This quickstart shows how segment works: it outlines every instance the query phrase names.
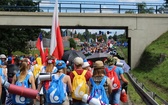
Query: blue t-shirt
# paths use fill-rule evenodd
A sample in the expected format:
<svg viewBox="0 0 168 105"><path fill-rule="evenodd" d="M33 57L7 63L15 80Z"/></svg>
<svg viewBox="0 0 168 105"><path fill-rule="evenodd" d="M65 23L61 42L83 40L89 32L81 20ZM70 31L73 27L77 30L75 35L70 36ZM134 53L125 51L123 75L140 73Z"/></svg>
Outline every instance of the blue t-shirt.
<svg viewBox="0 0 168 105"><path fill-rule="evenodd" d="M124 73L123 69L120 67L116 66L115 72L117 73L119 79L120 79L120 75ZM107 66L108 70L112 70L114 66L108 66L108 68Z"/></svg>

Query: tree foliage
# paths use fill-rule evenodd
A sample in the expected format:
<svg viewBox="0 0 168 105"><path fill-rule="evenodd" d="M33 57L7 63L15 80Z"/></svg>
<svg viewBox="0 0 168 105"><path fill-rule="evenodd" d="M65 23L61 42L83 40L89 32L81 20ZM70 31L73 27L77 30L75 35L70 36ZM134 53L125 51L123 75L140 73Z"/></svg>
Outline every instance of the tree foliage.
<svg viewBox="0 0 168 105"><path fill-rule="evenodd" d="M29 11L34 12L38 10L38 5L35 1L34 3L33 0L2 0L0 3L1 7L0 8L1 11Z"/></svg>
<svg viewBox="0 0 168 105"><path fill-rule="evenodd" d="M136 13L132 10L129 10L124 12L127 14L132 14Z"/></svg>
<svg viewBox="0 0 168 105"><path fill-rule="evenodd" d="M70 46L72 48L76 49L76 43L73 38L69 38Z"/></svg>
<svg viewBox="0 0 168 105"><path fill-rule="evenodd" d="M27 53L28 53L28 50L27 41L33 40L31 41L37 40L37 38L40 32L40 29L38 28L30 28L12 27L2 27L4 28L0 28L0 39L3 41L0 41L0 53L4 53L10 55L12 52L17 51L21 51ZM37 6L38 5L31 0L2 0L0 3L0 11L29 11L33 12L37 10L37 8L32 8ZM32 7L28 9L27 8L23 8L23 6L26 7ZM15 7L17 8L14 8Z"/></svg>
<svg viewBox="0 0 168 105"><path fill-rule="evenodd" d="M155 8L151 7L148 8L145 2L141 2L143 3L138 3L136 4L138 9L138 13L148 13L153 14L154 13L154 9Z"/></svg>

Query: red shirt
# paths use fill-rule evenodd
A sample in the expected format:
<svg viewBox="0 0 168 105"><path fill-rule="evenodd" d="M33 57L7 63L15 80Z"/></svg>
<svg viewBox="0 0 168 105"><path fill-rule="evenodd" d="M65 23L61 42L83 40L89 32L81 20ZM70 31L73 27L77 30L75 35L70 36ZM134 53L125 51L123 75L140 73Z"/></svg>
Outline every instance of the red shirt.
<svg viewBox="0 0 168 105"><path fill-rule="evenodd" d="M90 81L89 80L92 76L90 72L88 70L85 75L86 81ZM75 70L79 76L80 75L82 74L84 70L83 69L79 70L80 69L76 70ZM71 80L71 82L73 82L74 74L71 72L69 76L70 76Z"/></svg>

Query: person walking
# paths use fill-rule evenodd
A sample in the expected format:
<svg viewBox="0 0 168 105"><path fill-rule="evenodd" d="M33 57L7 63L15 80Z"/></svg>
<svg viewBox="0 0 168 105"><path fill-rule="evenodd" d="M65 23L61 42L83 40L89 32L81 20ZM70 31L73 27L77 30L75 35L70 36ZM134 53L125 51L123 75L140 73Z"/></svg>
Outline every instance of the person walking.
<svg viewBox="0 0 168 105"><path fill-rule="evenodd" d="M47 57L46 64L47 65L42 67L44 68L42 68L40 73L47 73L45 74L50 73L54 73L52 74L57 73L58 70L56 66L55 67L56 63L55 64L56 60L55 57L54 57L50 55ZM49 87L49 85L51 81L52 80L40 81L39 77L38 79L38 90L41 96L40 95L40 100L38 96L38 98L40 101L41 102L42 102L42 98L44 95L44 104L47 105L49 104L46 102L46 98L45 95Z"/></svg>
<svg viewBox="0 0 168 105"><path fill-rule="evenodd" d="M119 79L125 83L128 84L128 80L125 78L123 74L124 74L124 72L122 68L120 67L115 66L116 62L116 60L112 57L114 56L110 56L110 58L109 56L105 62L107 65L107 69L110 71L114 69ZM113 105L119 105L120 100L120 96L122 87L121 86L121 82L120 84L120 88L116 90L113 90L113 91L110 96L109 98L110 100L110 104ZM107 72L106 73L107 75Z"/></svg>
<svg viewBox="0 0 168 105"><path fill-rule="evenodd" d="M67 91L67 87L68 89L68 91L71 95L72 89L72 88L70 76L65 74L66 72L65 68L66 70L66 63L65 62L61 60L57 60L56 65L56 66L58 70L56 74L54 74L54 75L56 79L60 77L61 75L65 75L64 76L62 79L63 83L64 83L63 88L65 95L66 93L65 101L60 105L69 105L69 103L70 105L68 96Z"/></svg>
<svg viewBox="0 0 168 105"><path fill-rule="evenodd" d="M73 105L87 105L86 103L82 102L82 98L84 94L88 93L88 87L87 85L86 87L87 83L91 77L91 73L88 71L83 69L82 66L84 62L82 58L80 57L76 57L76 59L75 57L73 61L74 65L74 71L71 72L70 75L71 80L73 89L72 91L72 95ZM75 84L78 82L76 81L80 81L78 83L82 83L78 85L79 84ZM80 75L82 79L78 79L78 78ZM81 91L78 90L82 89L81 90ZM80 94L81 93L83 94Z"/></svg>
<svg viewBox="0 0 168 105"><path fill-rule="evenodd" d="M13 78L12 80L12 84L19 86L23 86L27 88L31 88L35 90L36 88L35 89L35 84L34 77L28 74L28 62L23 61L21 64L20 71L21 72L16 73ZM13 100L12 100L15 105L20 104L17 102L21 102L23 103L22 99L21 101L20 99L22 98L23 100L23 97L22 96L18 96L14 94L12 94ZM32 105L32 104L31 100L25 97L24 98L24 100L25 98L24 103L27 105ZM35 105L36 101L35 99L33 103L34 103ZM15 100L16 99L18 100Z"/></svg>
<svg viewBox="0 0 168 105"><path fill-rule="evenodd" d="M112 93L112 85L110 80L105 74L105 70L103 69L105 69L104 65L102 61L97 61L94 63L93 70L94 68L93 73L93 75L88 84L89 84L89 87L90 91L89 91L91 96L97 98L103 102L103 103L108 104L109 104L109 99L108 99L110 94ZM96 86L104 85L102 86L104 89L106 94L100 94L102 93L98 94L98 96L95 96L95 91L91 90L96 87L94 87L95 85L93 84L96 84ZM104 82L104 83L102 82L103 80Z"/></svg>

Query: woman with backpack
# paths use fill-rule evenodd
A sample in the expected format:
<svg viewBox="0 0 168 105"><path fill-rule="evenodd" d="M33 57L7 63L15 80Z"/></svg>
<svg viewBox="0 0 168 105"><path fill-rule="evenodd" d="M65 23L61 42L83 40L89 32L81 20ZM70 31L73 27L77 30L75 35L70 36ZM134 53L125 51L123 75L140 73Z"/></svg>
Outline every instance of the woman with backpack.
<svg viewBox="0 0 168 105"><path fill-rule="evenodd" d="M41 89L43 86L43 91L45 99L44 105L55 105L53 104L62 105L68 105L69 103L69 102L66 90L68 85L68 87L70 92L72 91L71 81L69 76L65 74L64 73L64 69L66 68L66 64L65 62L61 60L57 60L55 64L55 61L53 58L54 57L49 56L51 57L48 58L46 70L47 73L52 73L51 78L51 80L47 80L41 81L39 86L38 89L39 93ZM47 69L47 67L48 67L50 67L50 68L51 69ZM50 61L48 60L54 60L54 61ZM51 68L51 63L53 68ZM56 63L56 68L55 66ZM53 69L55 68L56 70ZM56 97L58 98L55 98ZM48 72L47 71L48 70Z"/></svg>
<svg viewBox="0 0 168 105"><path fill-rule="evenodd" d="M108 73L110 71L114 70L114 71L117 75L118 80L119 78L119 83L120 85L118 89L116 89L112 88L114 89L112 93L112 95L111 93L109 100L110 98L110 104L113 105L119 105L120 100L121 90L122 89L120 81L122 81L126 84L128 84L128 80L124 77L123 73L124 73L123 69L120 67L115 66L116 62L116 60L117 59L113 58L113 56L110 56L110 58L109 56L105 62L107 64L107 68L106 75L109 76Z"/></svg>
<svg viewBox="0 0 168 105"><path fill-rule="evenodd" d="M66 70L66 63L65 62L61 60L57 60L56 65L56 66L58 70L56 74L55 75L54 74L55 78L59 78L63 75L65 77L62 78L63 86L63 92L65 95L64 99L65 97L65 99L63 103L59 105L69 105L69 101L67 91L67 87L68 89L68 91L71 95L72 89L72 88L70 76L69 76L65 74L66 72L65 68Z"/></svg>
<svg viewBox="0 0 168 105"><path fill-rule="evenodd" d="M89 84L90 94L91 97L101 100L103 103L108 104L109 104L109 100L108 98L109 96L112 92L112 85L110 79L105 75L104 66L103 62L101 61L96 61L94 64L93 69L94 67L93 74L93 75L88 84Z"/></svg>
<svg viewBox="0 0 168 105"><path fill-rule="evenodd" d="M50 55L46 58L46 66L43 66L40 72L41 73L43 73L45 75L49 74L56 73L58 69L57 69L55 65L56 61L55 57L54 57ZM45 105L48 105L46 101L47 101L45 95L49 87L51 80L48 80L40 81L40 79L38 76L38 90L41 96L37 98L41 98L39 99L41 104L42 104L42 99L44 96L44 101Z"/></svg>
<svg viewBox="0 0 168 105"><path fill-rule="evenodd" d="M36 88L35 89L35 84L34 77L29 75L28 72L28 63L24 61L21 63L20 72L16 73L13 78L12 80L12 84L14 84L18 86L23 86L27 88L31 88L35 90ZM31 99L28 99L28 98L13 94L12 96L13 98L12 103L15 105L19 104L20 105L32 105ZM36 101L35 99L33 103L34 103L35 105Z"/></svg>

